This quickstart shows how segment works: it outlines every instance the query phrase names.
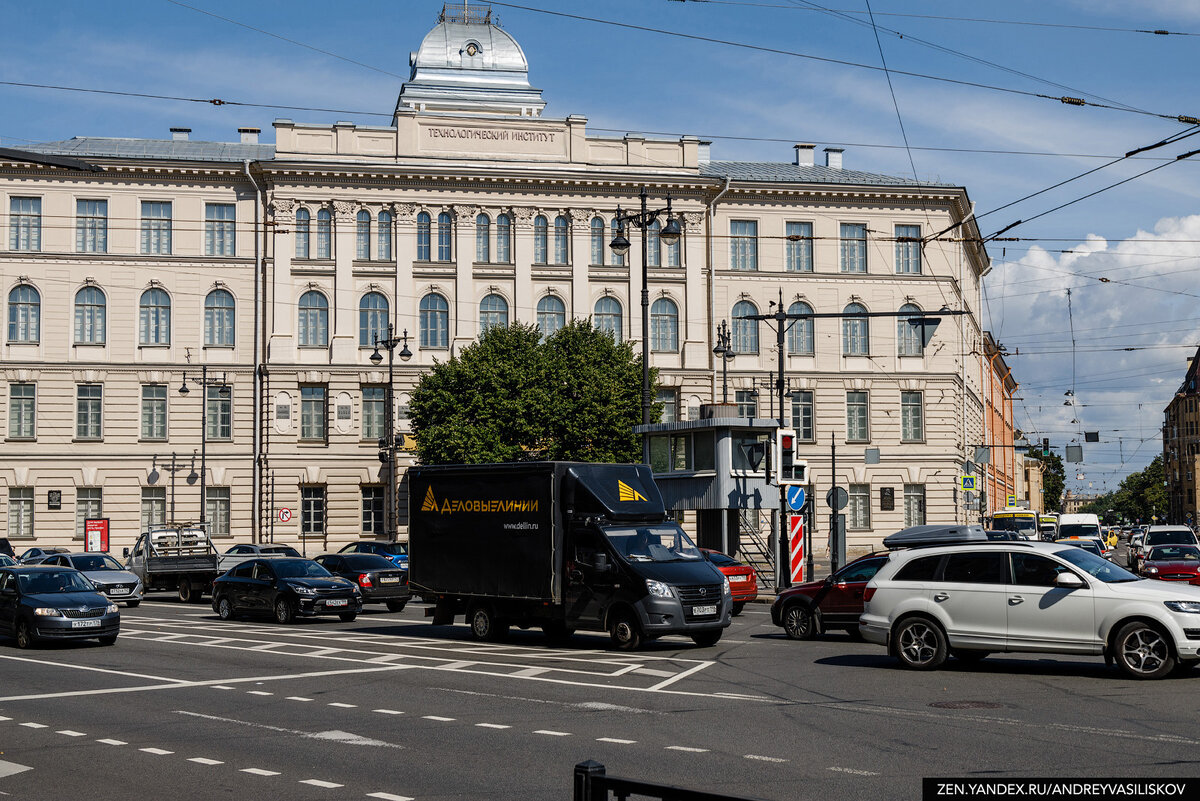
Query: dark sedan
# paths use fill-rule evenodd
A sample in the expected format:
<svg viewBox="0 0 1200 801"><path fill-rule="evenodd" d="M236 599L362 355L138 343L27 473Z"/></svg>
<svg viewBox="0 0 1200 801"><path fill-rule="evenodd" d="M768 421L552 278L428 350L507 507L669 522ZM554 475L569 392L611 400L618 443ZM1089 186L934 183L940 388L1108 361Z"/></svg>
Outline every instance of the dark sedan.
<svg viewBox="0 0 1200 801"><path fill-rule="evenodd" d="M351 553L338 553L319 556L313 560L335 575L357 583L365 603L385 603L390 612L401 612L411 597L411 590L408 581L407 571L397 568L393 562L375 554Z"/></svg>
<svg viewBox="0 0 1200 801"><path fill-rule="evenodd" d="M311 616L336 613L342 621L351 622L362 609L362 595L353 582L334 576L322 566L308 559L272 558L243 562L216 579L213 584L212 608L225 621L240 613L271 614L280 623L290 623L298 616Z"/></svg>
<svg viewBox="0 0 1200 801"><path fill-rule="evenodd" d="M864 608L864 588L888 559L887 553L865 556L850 563L833 575L823 580L796 585L779 593L771 609L772 623L782 627L789 638L800 640L812 639L815 635L833 629L845 629L851 636L858 637L858 619Z"/></svg>
<svg viewBox="0 0 1200 801"><path fill-rule="evenodd" d="M113 645L118 637L120 621L118 607L96 591L90 581L80 572L71 568L32 566L14 566L0 571L0 633L14 638L19 648L28 648L41 639L98 639L104 645Z"/></svg>

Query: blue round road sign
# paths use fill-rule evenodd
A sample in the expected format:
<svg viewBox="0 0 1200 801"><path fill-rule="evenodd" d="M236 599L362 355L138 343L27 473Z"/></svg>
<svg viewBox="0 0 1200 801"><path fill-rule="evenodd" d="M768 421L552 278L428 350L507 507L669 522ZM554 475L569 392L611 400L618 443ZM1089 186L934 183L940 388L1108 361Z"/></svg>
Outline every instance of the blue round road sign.
<svg viewBox="0 0 1200 801"><path fill-rule="evenodd" d="M786 493L786 497L789 507L794 511L799 511L804 507L806 500L805 488L798 486L788 486Z"/></svg>

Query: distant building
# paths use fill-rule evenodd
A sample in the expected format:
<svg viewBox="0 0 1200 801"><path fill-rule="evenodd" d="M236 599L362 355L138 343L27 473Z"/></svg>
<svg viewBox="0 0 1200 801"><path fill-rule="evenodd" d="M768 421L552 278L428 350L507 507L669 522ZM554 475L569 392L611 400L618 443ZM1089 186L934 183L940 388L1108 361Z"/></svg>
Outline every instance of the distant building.
<svg viewBox="0 0 1200 801"><path fill-rule="evenodd" d="M1010 498L1016 501L1020 494L1018 489L1024 467L1015 449L1016 433L1013 409L1013 396L1018 386L1005 359L1005 354L989 332L984 332L981 365L984 411L984 437L982 444L989 448L988 464L981 466L985 502L982 514L1005 508Z"/></svg>
<svg viewBox="0 0 1200 801"><path fill-rule="evenodd" d="M1082 507L1097 500L1102 496L1098 493L1078 493L1071 490L1066 490L1063 495L1063 514L1074 514L1079 512Z"/></svg>
<svg viewBox="0 0 1200 801"><path fill-rule="evenodd" d="M1200 368L1200 349L1196 354L1188 358L1184 379L1164 411L1163 438L1163 465L1168 501L1167 520L1172 523L1195 524L1199 505L1197 476L1200 471L1200 405L1198 401L1198 372Z"/></svg>

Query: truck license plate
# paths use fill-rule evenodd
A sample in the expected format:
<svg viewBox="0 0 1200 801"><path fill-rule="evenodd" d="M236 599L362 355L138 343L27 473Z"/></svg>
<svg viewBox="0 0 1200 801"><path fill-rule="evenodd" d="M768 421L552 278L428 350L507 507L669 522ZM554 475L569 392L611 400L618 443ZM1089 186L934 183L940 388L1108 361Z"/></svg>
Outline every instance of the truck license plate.
<svg viewBox="0 0 1200 801"><path fill-rule="evenodd" d="M347 605L348 601L345 599L331 599L325 601L326 606L331 607L342 607Z"/></svg>
<svg viewBox="0 0 1200 801"><path fill-rule="evenodd" d="M72 628L85 628L100 627L101 623L100 619L88 619L84 620L76 620L72 621Z"/></svg>
<svg viewBox="0 0 1200 801"><path fill-rule="evenodd" d="M707 605L705 606L696 606L692 607L692 613L694 616L715 615L717 611L717 607L714 605Z"/></svg>
<svg viewBox="0 0 1200 801"><path fill-rule="evenodd" d="M399 584L399 577L380 577L380 584Z"/></svg>

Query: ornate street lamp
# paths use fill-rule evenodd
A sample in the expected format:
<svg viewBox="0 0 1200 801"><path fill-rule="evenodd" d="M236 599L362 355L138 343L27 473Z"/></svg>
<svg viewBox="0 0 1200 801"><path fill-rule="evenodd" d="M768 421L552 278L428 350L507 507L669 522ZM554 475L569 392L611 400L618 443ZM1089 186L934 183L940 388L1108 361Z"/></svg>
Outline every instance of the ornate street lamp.
<svg viewBox="0 0 1200 801"><path fill-rule="evenodd" d="M394 352L397 345L402 346L399 355L402 361L408 361L413 355L408 346L408 336L406 328L400 337L394 336L394 327L390 322L387 327L387 337L382 339L375 333L374 338L374 351L368 359L377 367L382 361L381 346L388 351L388 381L385 405L385 437L379 440L379 459L386 465L385 498L385 527L387 531L387 538L394 541L397 537L395 506L395 462L397 445L394 427Z"/></svg>
<svg viewBox="0 0 1200 801"><path fill-rule="evenodd" d="M722 320L717 330L716 345L713 349L713 353L722 359L722 404L728 404L727 389L727 365L736 355L731 346L731 339L727 321Z"/></svg>
<svg viewBox="0 0 1200 801"><path fill-rule="evenodd" d="M201 375L198 380L193 374L193 379L202 387L201 444L200 495L200 524L207 523L206 472L207 415L208 387L216 386L219 397L228 398L230 394L230 390L226 376L223 372L220 379L214 378L210 379L207 375L207 364L202 364ZM185 370L178 392L182 397L187 397L190 392L187 382L187 375Z"/></svg>

